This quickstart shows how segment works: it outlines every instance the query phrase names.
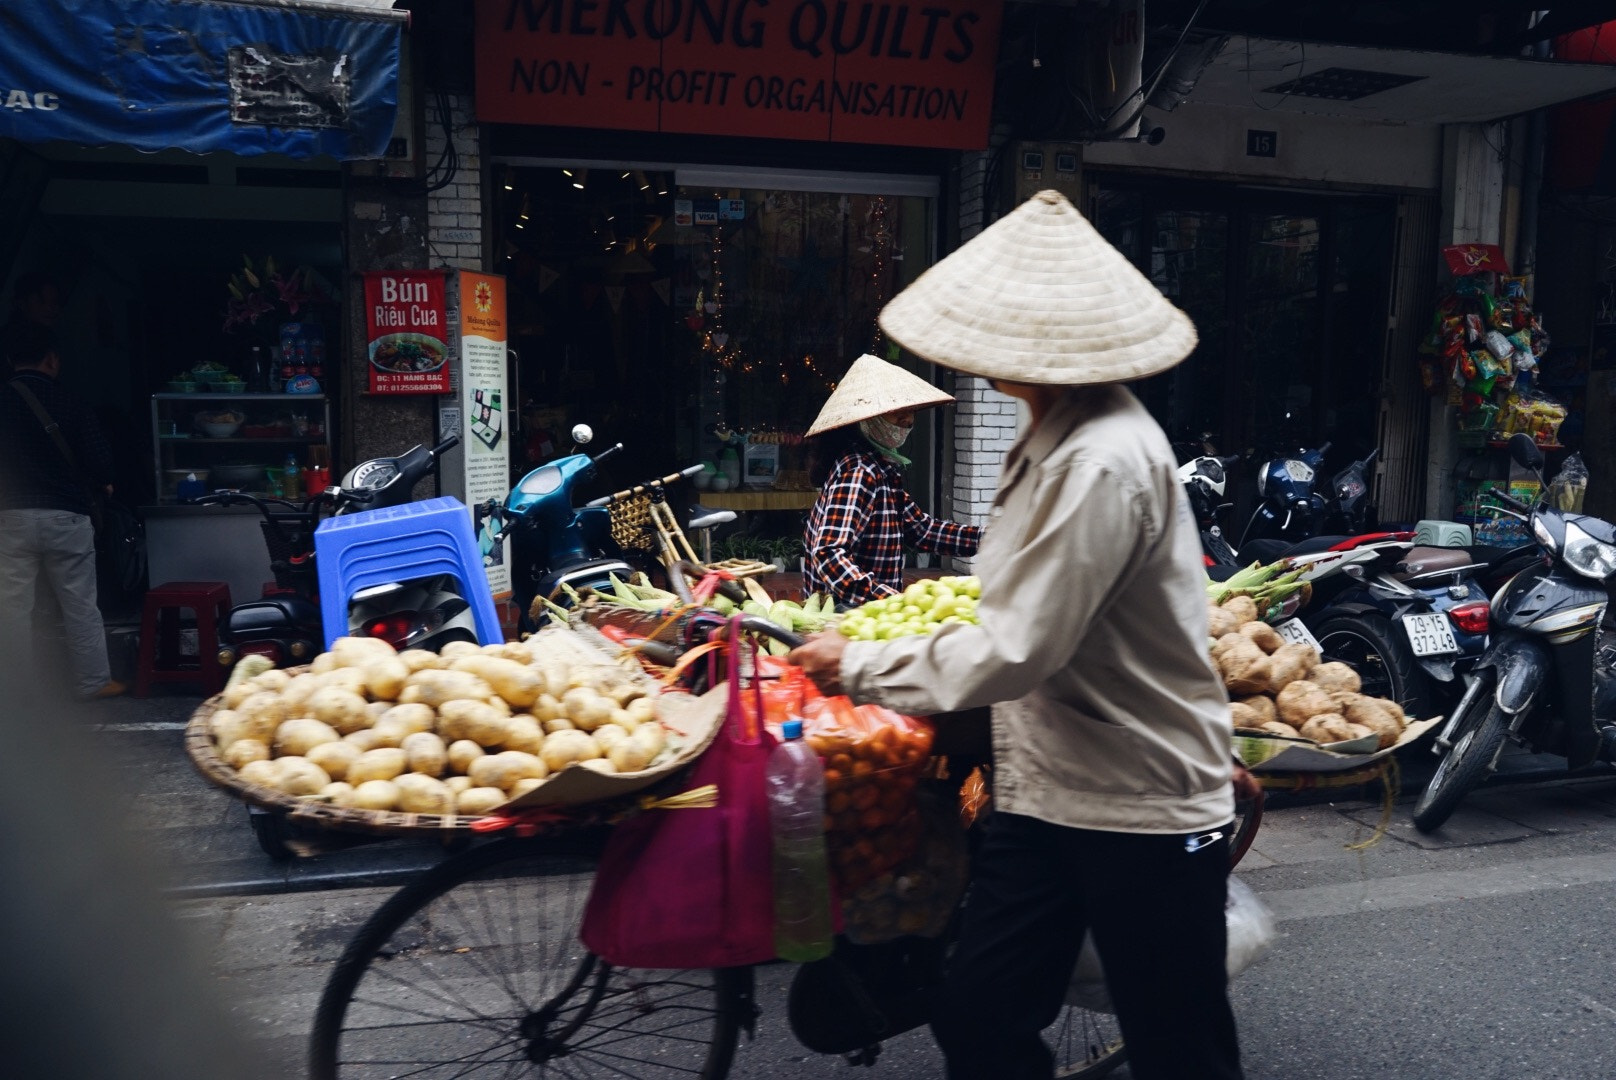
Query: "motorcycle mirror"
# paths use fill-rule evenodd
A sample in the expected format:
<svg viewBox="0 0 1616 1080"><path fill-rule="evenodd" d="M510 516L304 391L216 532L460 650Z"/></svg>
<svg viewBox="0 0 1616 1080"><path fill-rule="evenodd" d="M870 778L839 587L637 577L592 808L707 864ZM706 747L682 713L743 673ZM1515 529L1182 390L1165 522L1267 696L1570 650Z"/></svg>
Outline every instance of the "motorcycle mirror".
<svg viewBox="0 0 1616 1080"><path fill-rule="evenodd" d="M593 432L590 426L583 424L578 424L571 429L571 437L574 443L578 445L585 445L592 441L593 437Z"/></svg>
<svg viewBox="0 0 1616 1080"><path fill-rule="evenodd" d="M1541 450L1530 435L1522 432L1517 432L1509 439L1509 450L1512 460L1523 467L1541 471L1544 463L1544 457Z"/></svg>

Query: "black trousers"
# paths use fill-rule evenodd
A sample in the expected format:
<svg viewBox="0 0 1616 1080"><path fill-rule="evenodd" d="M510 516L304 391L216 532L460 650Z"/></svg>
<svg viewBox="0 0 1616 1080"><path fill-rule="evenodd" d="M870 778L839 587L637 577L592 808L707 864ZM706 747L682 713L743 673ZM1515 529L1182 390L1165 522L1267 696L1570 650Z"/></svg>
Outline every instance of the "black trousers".
<svg viewBox="0 0 1616 1080"><path fill-rule="evenodd" d="M1184 835L1129 834L1065 828L1030 817L994 812L977 855L960 938L931 1027L946 1056L948 1080L1051 1080L1055 1063L1039 1033L1056 1020L1086 930L1093 930L1135 1080L1241 1080L1234 1018L1227 997L1225 899L1229 855L1227 837L1190 852Z"/></svg>

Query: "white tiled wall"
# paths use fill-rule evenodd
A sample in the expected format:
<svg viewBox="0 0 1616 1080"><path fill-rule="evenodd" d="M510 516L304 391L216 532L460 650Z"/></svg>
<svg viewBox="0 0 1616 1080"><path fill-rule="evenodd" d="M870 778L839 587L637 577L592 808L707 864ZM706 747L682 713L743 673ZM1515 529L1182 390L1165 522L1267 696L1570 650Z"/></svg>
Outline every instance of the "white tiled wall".
<svg viewBox="0 0 1616 1080"><path fill-rule="evenodd" d="M459 168L450 184L428 195L428 236L432 265L474 270L483 270L482 174L479 129L473 116L471 99L464 95L450 95L452 132ZM435 109L429 113L425 139L426 161L429 167L437 162L444 149L444 133Z"/></svg>

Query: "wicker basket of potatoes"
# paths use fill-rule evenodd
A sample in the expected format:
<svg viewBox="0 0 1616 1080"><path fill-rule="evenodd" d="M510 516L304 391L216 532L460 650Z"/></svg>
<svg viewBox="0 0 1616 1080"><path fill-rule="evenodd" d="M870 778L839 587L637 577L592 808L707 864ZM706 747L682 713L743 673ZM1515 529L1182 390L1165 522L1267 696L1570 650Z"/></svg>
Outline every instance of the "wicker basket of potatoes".
<svg viewBox="0 0 1616 1080"><path fill-rule="evenodd" d="M1350 666L1337 662L1323 663L1312 644L1286 642L1272 626L1255 618L1255 607L1247 598L1237 597L1211 609L1212 657L1230 695L1233 726L1239 732L1308 740L1336 751L1369 753L1395 746L1409 723L1398 703L1362 694L1360 678Z"/></svg>
<svg viewBox="0 0 1616 1080"><path fill-rule="evenodd" d="M187 729L186 749L205 778L255 804L287 812L302 824L390 834L465 828L478 818L520 806L567 806L603 801L644 789L688 764L710 743L723 707L684 695L659 695L656 681L557 628L518 643L446 645L440 653L410 650L400 653L376 638L342 638L304 669L239 670L224 691L199 707Z"/></svg>

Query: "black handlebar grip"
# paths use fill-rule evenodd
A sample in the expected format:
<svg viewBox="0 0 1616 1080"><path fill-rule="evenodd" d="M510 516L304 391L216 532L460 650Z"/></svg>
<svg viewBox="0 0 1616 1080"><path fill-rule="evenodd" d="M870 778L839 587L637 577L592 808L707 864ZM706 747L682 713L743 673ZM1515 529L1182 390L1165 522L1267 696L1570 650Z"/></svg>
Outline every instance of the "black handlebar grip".
<svg viewBox="0 0 1616 1080"><path fill-rule="evenodd" d="M458 445L459 439L457 435L450 435L430 451L434 457L439 456Z"/></svg>

